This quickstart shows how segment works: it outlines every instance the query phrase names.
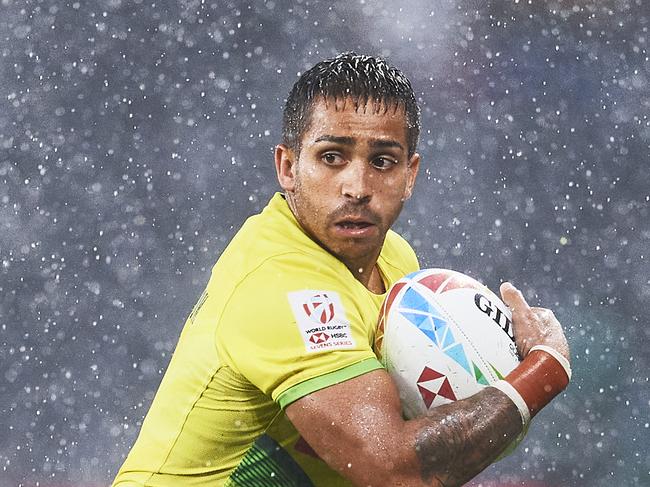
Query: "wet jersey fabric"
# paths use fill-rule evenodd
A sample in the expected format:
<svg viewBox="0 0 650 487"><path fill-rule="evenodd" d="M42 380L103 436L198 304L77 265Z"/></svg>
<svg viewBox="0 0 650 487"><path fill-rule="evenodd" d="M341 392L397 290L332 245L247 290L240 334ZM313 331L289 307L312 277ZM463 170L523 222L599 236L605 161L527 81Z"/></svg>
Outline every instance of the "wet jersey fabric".
<svg viewBox="0 0 650 487"><path fill-rule="evenodd" d="M248 219L223 253L214 267L208 284L186 322L175 351L134 446L114 481L114 485L189 486L342 486L350 484L319 459L287 419L283 409L292 402L313 392L382 367L372 349L378 314L384 295L373 294L354 278L344 264L309 238L298 224L282 195L276 194L261 213ZM394 232L389 231L377 263L386 287L405 275L418 269L417 258L408 243Z"/></svg>

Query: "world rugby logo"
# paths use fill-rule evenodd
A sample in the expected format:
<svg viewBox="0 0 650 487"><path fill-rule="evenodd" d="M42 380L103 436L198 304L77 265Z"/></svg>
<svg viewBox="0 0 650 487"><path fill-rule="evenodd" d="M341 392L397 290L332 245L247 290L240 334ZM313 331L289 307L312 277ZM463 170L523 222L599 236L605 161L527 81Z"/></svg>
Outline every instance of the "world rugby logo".
<svg viewBox="0 0 650 487"><path fill-rule="evenodd" d="M330 350L355 348L356 344L352 331L351 325L347 318L346 313L339 294L335 291L327 290L305 290L288 292L288 299L307 352L314 353Z"/></svg>
<svg viewBox="0 0 650 487"><path fill-rule="evenodd" d="M320 293L312 296L303 304L303 308L307 316L316 323L323 324L329 323L334 317L334 304L326 293Z"/></svg>

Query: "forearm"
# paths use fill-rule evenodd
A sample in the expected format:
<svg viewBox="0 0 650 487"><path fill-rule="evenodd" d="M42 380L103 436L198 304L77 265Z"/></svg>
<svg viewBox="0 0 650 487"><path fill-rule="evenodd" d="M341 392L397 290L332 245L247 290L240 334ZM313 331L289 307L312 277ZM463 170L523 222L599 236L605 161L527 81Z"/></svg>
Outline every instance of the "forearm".
<svg viewBox="0 0 650 487"><path fill-rule="evenodd" d="M489 387L470 398L432 409L427 416L410 422L409 427L414 428L415 448L418 459L421 479L428 485L439 485L447 487L459 485L473 477L493 462L504 449L515 439L522 429L521 417L516 407L508 397L499 390Z"/></svg>
<svg viewBox="0 0 650 487"><path fill-rule="evenodd" d="M523 362L502 380L465 400L433 409L426 417L416 421L415 427L420 429L414 431L415 447L422 477L425 482L447 486L458 485L471 478L487 466L516 438L525 423L567 386L571 376L569 361L553 349L543 346L533 347Z"/></svg>
<svg viewBox="0 0 650 487"><path fill-rule="evenodd" d="M555 365L552 358L541 359L542 352L532 352L506 379L522 396L515 400L511 398L512 392L503 392L495 387L488 387L469 398L432 409L427 416L405 421L402 416L398 391L390 376L383 370L376 370L315 392L296 401L286 408L287 415L301 434L323 460L357 485L378 487L384 485L449 487L459 485L473 477L495 460L521 431L524 423L569 382L561 365ZM532 409L526 414L522 413L521 404ZM558 382L560 373L564 375L562 382ZM548 388L549 380L556 385Z"/></svg>

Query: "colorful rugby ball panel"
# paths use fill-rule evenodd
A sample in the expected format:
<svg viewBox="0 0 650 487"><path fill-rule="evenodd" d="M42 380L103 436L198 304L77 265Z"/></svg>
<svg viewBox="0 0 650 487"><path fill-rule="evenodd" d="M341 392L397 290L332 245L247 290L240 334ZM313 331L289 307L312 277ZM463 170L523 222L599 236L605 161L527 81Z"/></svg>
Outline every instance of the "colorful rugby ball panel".
<svg viewBox="0 0 650 487"><path fill-rule="evenodd" d="M474 279L458 272L442 269L427 269L409 275L396 283L389 291L380 315L375 345L376 352L396 383L400 393L404 414L409 418L423 414L431 408L470 396L509 373L519 362L513 337L510 311L494 293Z"/></svg>

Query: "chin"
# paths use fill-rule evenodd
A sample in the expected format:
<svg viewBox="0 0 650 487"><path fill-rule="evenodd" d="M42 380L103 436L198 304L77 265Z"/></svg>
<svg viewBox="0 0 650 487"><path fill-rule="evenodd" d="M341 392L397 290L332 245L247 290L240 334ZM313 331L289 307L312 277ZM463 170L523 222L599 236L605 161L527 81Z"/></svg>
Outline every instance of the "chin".
<svg viewBox="0 0 650 487"><path fill-rule="evenodd" d="M381 245L361 243L351 244L340 249L340 251L335 253L342 261L354 261L367 259L369 255L378 254L381 249Z"/></svg>

